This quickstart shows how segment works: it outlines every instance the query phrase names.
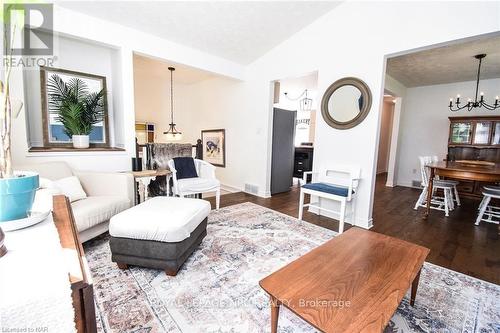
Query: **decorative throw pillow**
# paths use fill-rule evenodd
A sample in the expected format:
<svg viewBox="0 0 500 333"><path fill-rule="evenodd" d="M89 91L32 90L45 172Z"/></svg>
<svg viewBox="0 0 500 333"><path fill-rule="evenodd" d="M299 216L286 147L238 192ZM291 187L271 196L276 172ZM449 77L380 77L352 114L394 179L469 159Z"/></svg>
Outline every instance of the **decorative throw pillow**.
<svg viewBox="0 0 500 333"><path fill-rule="evenodd" d="M61 195L62 193L52 180L46 178L40 177L39 180L39 188L36 192L34 202L32 207L32 211L37 212L44 212L48 210L52 210L53 206L53 196L57 195Z"/></svg>
<svg viewBox="0 0 500 333"><path fill-rule="evenodd" d="M55 185L61 192L63 194L69 198L70 202L72 202L83 199L87 197L87 195L83 189L79 180L76 176L72 176L57 180L53 182Z"/></svg>
<svg viewBox="0 0 500 333"><path fill-rule="evenodd" d="M177 157L173 159L174 161L175 168L177 172L176 175L177 179L193 178L198 177L196 170L195 164L194 163L194 159L191 157Z"/></svg>
<svg viewBox="0 0 500 333"><path fill-rule="evenodd" d="M57 189L56 185L55 185L54 181L51 180L47 178L40 177L39 180L39 188L42 189Z"/></svg>

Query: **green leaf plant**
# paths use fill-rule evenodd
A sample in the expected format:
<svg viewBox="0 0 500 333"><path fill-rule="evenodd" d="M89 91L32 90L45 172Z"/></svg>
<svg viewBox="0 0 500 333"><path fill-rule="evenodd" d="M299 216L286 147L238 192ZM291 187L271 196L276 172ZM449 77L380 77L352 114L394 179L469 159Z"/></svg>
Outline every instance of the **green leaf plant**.
<svg viewBox="0 0 500 333"><path fill-rule="evenodd" d="M86 82L79 78L72 78L67 82L63 81L59 75L53 74L48 80L47 85L49 112L53 114L57 115L56 120L64 126L64 132L70 137L74 135L89 135L92 129L92 126L103 121L105 113L104 106L105 91L103 89L98 92L89 92Z"/></svg>

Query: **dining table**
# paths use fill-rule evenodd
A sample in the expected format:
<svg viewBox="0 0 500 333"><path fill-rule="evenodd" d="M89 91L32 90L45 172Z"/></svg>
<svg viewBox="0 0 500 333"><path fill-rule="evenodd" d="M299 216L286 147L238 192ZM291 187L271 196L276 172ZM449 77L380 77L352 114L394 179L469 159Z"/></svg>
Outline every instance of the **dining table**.
<svg viewBox="0 0 500 333"><path fill-rule="evenodd" d="M466 163L454 161L440 161L428 164L427 166L430 170L429 186L426 205L425 218L429 217L433 188L433 181L436 176L460 180L465 180L487 182L495 183L500 181L500 163L492 163L488 164L484 163ZM499 225L499 234L500 232L500 223Z"/></svg>

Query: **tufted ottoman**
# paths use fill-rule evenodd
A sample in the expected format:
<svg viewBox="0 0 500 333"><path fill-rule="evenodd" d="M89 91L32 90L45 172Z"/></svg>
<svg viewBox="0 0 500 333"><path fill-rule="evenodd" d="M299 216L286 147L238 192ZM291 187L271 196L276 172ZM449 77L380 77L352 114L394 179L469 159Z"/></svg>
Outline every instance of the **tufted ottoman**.
<svg viewBox="0 0 500 333"><path fill-rule="evenodd" d="M154 197L140 204L111 217L109 228L112 261L117 263L119 268L126 269L130 265L140 266L165 270L167 275L175 276L182 265L200 243L206 235L207 218L211 208L209 201L197 199L169 197Z"/></svg>

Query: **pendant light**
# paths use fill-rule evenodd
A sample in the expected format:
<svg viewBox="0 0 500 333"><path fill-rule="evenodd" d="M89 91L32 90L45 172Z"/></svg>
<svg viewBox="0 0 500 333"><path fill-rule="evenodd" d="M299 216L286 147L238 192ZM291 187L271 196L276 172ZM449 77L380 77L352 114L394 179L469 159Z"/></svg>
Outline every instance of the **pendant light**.
<svg viewBox="0 0 500 333"><path fill-rule="evenodd" d="M454 98L450 98L449 104L448 106L451 111L455 112L465 108L469 111L476 108L484 108L488 110L494 110L500 108L499 96L496 96L494 104L488 104L484 99L484 93L480 91L480 98L478 101L478 94L480 78L482 60L486 57L486 54L479 54L473 57L478 60L478 67L476 84L475 95L475 99L473 100L469 98L467 102L462 105L460 101L460 95L458 95L454 104L453 99Z"/></svg>
<svg viewBox="0 0 500 333"><path fill-rule="evenodd" d="M283 93L288 100L293 101L298 101L300 98L299 105L299 110L304 111L312 111L313 101L312 99L308 97L308 89L305 89L298 97L294 98L289 97L287 92ZM303 97L305 94L305 97L301 99L302 95Z"/></svg>
<svg viewBox="0 0 500 333"><path fill-rule="evenodd" d="M182 133L177 130L176 128L176 124L174 123L173 112L173 71L175 71L175 67L167 67L170 72L170 101L171 121L168 130L164 133L166 136L166 140L169 141L177 141L182 140Z"/></svg>

